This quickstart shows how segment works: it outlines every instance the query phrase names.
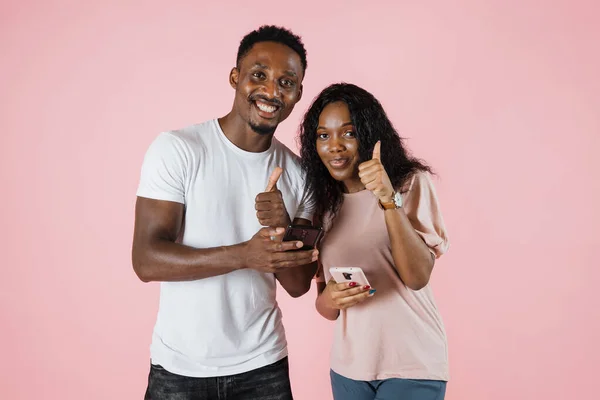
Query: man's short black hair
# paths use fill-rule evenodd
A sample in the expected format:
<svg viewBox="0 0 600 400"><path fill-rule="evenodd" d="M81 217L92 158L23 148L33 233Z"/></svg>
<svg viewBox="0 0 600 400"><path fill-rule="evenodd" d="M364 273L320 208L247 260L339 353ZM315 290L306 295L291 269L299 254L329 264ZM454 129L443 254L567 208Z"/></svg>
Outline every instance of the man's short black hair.
<svg viewBox="0 0 600 400"><path fill-rule="evenodd" d="M306 51L303 43L300 37L289 30L285 28L272 25L264 25L244 36L240 43L238 50L236 61L238 68L242 59L243 59L256 43L270 41L280 43L287 46L296 52L300 57L304 73L306 71L307 65Z"/></svg>

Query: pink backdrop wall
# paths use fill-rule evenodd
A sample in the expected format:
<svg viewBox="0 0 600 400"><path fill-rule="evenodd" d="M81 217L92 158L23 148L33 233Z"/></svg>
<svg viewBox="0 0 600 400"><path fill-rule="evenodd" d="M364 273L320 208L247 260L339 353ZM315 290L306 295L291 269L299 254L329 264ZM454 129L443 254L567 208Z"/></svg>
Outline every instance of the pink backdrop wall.
<svg viewBox="0 0 600 400"><path fill-rule="evenodd" d="M133 208L141 160L148 145L158 132L222 115L230 109L233 93L226 80L241 36L263 23L282 24L303 35L309 55L304 97L290 118L279 128L277 136L296 150L294 136L299 119L313 97L327 84L344 79L363 86L379 97L414 152L434 165L441 177L437 184L452 243L451 251L438 262L432 282L448 330L452 376L447 399L474 400L593 398L600 364L599 279L600 211L600 79L598 4L591 1L502 0L443 2L403 1L305 1L268 4L237 1L218 7L217 2L107 1L5 1L0 2L0 138L2 250L0 289L0 391L4 399L142 399L148 371L148 348L157 305L158 285L138 282L130 265ZM330 399L327 358L332 325L319 317L313 309L314 290L296 301L279 292L290 344L292 381L297 400Z"/></svg>

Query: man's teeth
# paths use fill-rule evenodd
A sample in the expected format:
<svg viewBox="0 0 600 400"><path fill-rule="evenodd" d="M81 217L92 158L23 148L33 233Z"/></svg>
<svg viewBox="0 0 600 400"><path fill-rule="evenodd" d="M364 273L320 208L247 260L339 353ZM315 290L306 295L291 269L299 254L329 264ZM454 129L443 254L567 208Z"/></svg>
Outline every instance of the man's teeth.
<svg viewBox="0 0 600 400"><path fill-rule="evenodd" d="M257 107L262 111L271 113L277 110L277 107L264 104L265 103L256 102Z"/></svg>

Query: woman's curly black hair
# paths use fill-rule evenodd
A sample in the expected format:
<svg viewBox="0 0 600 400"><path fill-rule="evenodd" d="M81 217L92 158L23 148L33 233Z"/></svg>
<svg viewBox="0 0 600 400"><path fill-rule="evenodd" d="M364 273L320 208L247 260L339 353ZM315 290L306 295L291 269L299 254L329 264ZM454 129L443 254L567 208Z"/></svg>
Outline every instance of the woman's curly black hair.
<svg viewBox="0 0 600 400"><path fill-rule="evenodd" d="M316 202L315 216L317 221L323 221L324 214L331 213L334 217L343 202L344 185L333 178L321 160L316 150L318 120L323 110L328 104L342 101L348 106L357 139L360 162L371 160L375 143L381 139L381 161L394 187L399 189L413 173L420 171L431 172L431 168L422 161L412 157L403 145L403 140L396 131L379 101L369 92L353 84L345 83L336 83L325 88L314 100L304 116L298 137L300 143L301 165L306 175L306 189L314 194Z"/></svg>

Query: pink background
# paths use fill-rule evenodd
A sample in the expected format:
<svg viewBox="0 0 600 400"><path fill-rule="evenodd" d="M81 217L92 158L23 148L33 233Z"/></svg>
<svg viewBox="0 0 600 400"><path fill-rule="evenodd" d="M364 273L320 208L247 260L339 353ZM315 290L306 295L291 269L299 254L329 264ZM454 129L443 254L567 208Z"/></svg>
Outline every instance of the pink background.
<svg viewBox="0 0 600 400"><path fill-rule="evenodd" d="M138 282L130 263L134 200L143 153L158 132L220 116L229 111L234 93L226 80L241 36L263 23L282 24L303 35L309 56L304 98L276 135L296 150L294 135L301 115L317 92L330 82L347 80L371 90L382 102L416 154L432 163L441 176L437 185L452 243L450 252L439 261L432 277L436 298L448 331L452 375L447 400L476 400L596 398L600 329L599 271L600 139L600 31L598 2L513 0L433 2L415 1L308 1L267 3L238 1L220 7L219 2L97 1L3 1L0 5L0 137L2 250L0 391L4 399L142 399L149 366L149 342L157 307L158 285ZM332 325L318 316L313 307L315 290L295 301L279 291L290 346L292 382L297 400L331 399L328 377L328 353Z"/></svg>

